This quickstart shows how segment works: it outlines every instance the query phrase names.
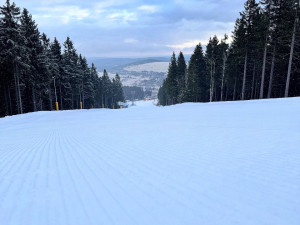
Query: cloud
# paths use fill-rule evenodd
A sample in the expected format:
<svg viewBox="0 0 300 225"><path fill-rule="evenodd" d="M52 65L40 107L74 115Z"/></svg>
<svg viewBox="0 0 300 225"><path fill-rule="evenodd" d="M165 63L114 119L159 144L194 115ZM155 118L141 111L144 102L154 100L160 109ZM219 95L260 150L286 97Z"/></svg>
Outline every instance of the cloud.
<svg viewBox="0 0 300 225"><path fill-rule="evenodd" d="M195 41L190 41L179 44L171 45L165 45L168 47L173 49L180 50L195 48L195 46L199 44L199 43L204 44L208 43L206 42L208 41L193 40Z"/></svg>
<svg viewBox="0 0 300 225"><path fill-rule="evenodd" d="M158 11L158 6L152 5L143 5L141 6L140 7L139 5L138 10L148 13L154 13Z"/></svg>
<svg viewBox="0 0 300 225"><path fill-rule="evenodd" d="M174 49L176 51L180 50L187 54L191 53L196 45L200 42L204 45L215 33L221 39L225 33L230 34L234 27L234 23L243 7L241 0L126 0L84 0L27 0L16 3L21 7L27 8L39 25L39 30L46 33L52 40L56 36L60 42L65 41L66 36L70 36L79 52L86 56L97 56L124 57L131 56L135 57L142 56L153 56L170 55ZM5 0L0 0L4 5Z"/></svg>
<svg viewBox="0 0 300 225"><path fill-rule="evenodd" d="M126 23L130 21L134 21L138 19L137 18L136 14L132 12L128 12L127 10L121 10L123 11L116 12L109 14L108 14L106 18L109 20L113 21L117 21L121 22Z"/></svg>
<svg viewBox="0 0 300 225"><path fill-rule="evenodd" d="M139 41L137 40L132 38L128 38L124 40L124 43L135 43Z"/></svg>
<svg viewBox="0 0 300 225"><path fill-rule="evenodd" d="M97 13L101 13L113 10L119 9L123 9L125 7L121 7L125 5L130 5L135 0L125 0L119 1L121 0L103 0L105 1L100 1L96 3L93 7Z"/></svg>
<svg viewBox="0 0 300 225"><path fill-rule="evenodd" d="M35 14L35 18L49 18L48 20L53 23L52 19L56 19L60 20L63 24L67 24L69 23L73 20L78 21L82 20L90 16L90 10L88 9L83 9L77 6L58 6L56 7L44 7L38 8L39 14ZM56 23L57 25L57 20Z"/></svg>

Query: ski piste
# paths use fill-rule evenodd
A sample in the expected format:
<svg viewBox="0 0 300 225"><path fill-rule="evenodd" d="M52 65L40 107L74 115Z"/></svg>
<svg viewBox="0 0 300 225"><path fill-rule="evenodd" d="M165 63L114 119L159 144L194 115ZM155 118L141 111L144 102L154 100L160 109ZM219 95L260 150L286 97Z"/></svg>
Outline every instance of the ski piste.
<svg viewBox="0 0 300 225"><path fill-rule="evenodd" d="M211 103L188 103L167 107L157 107L150 101L141 101L126 109L99 109L29 113L0 119L0 225L119 225L180 225L184 224L193 225L205 224L210 225L254 224L291 225L299 225L300 217L300 116L300 98Z"/></svg>

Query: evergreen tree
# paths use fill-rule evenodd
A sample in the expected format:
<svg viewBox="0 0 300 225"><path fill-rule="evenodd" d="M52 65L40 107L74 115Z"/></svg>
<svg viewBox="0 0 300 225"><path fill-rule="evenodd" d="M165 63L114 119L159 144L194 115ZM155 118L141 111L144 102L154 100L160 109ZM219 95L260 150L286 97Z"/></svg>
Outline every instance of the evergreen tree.
<svg viewBox="0 0 300 225"><path fill-rule="evenodd" d="M193 53L189 62L188 71L187 87L185 99L186 101L199 102L207 102L208 100L207 96L209 85L208 87L206 76L206 64L201 43L199 43L196 47Z"/></svg>
<svg viewBox="0 0 300 225"><path fill-rule="evenodd" d="M87 61L84 57L83 59L80 55L80 64L83 75L82 80L83 89L82 90L82 96L84 108L91 108L95 103L95 84L92 75L91 71L88 67Z"/></svg>
<svg viewBox="0 0 300 225"><path fill-rule="evenodd" d="M53 58L51 50L50 39L45 35L47 34L43 33L41 38L42 46L42 50L39 55L37 61L39 65L40 83L40 91L39 89L40 97L40 109L43 110L53 110L53 103L52 88L51 86L53 78L55 68L53 66Z"/></svg>
<svg viewBox="0 0 300 225"><path fill-rule="evenodd" d="M112 87L112 83L110 79L106 70L104 70L103 75L101 79L102 83L102 101L104 105L105 108L110 108L111 106L111 101L112 97L111 93Z"/></svg>
<svg viewBox="0 0 300 225"><path fill-rule="evenodd" d="M33 111L37 111L36 98L36 90L39 84L39 79L42 77L39 77L39 65L38 61L39 55L42 52L42 48L40 40L40 34L35 23L32 19L32 17L29 13L27 9L24 9L20 20L21 22L21 28L25 37L27 41L26 46L28 50L29 62L29 66L28 70L24 71L25 89L24 91L25 93L24 97L29 104L25 105L25 112Z"/></svg>
<svg viewBox="0 0 300 225"><path fill-rule="evenodd" d="M92 63L91 72L91 74L93 81L95 89L95 99L94 101L95 107L102 107L103 101L103 92L102 81L98 74L97 70L94 64L95 63Z"/></svg>
<svg viewBox="0 0 300 225"><path fill-rule="evenodd" d="M297 29L299 25L299 8L300 2L298 1L290 1L291 3L291 8L294 15L294 22L291 41L290 48L289 60L288 67L286 82L285 88L285 92L284 97L288 97L289 95L289 91L291 76L292 66L294 54L296 38Z"/></svg>
<svg viewBox="0 0 300 225"><path fill-rule="evenodd" d="M187 67L186 62L184 56L182 52L180 52L177 61L177 75L178 93L178 102L183 102L186 88L187 78Z"/></svg>
<svg viewBox="0 0 300 225"><path fill-rule="evenodd" d="M223 101L225 81L225 75L227 63L228 56L229 50L228 52L229 45L225 42L228 40L228 36L226 35L225 34L224 39L222 39L220 44L219 45L219 51L221 55L219 56L222 57L222 65L221 67L222 71L221 80L220 97L220 101ZM227 88L228 90L228 87Z"/></svg>
<svg viewBox="0 0 300 225"><path fill-rule="evenodd" d="M241 14L242 18L241 19L243 22L244 28L245 33L243 34L244 42L245 48L244 46L245 55L244 66L243 79L242 88L241 99L243 100L245 99L246 91L247 73L247 69L250 53L251 50L253 46L251 41L255 34L254 33L253 25L255 24L254 21L256 17L259 12L259 8L258 5L255 0L247 0L245 4L245 9Z"/></svg>
<svg viewBox="0 0 300 225"><path fill-rule="evenodd" d="M25 46L26 40L23 32L19 23L20 17L21 17L20 8L15 5L15 3L11 4L10 0L6 0L6 4L0 8L0 13L2 16L0 19L0 38L1 48L0 53L2 62L5 62L7 69L11 71L12 76L10 76L6 79L4 81L8 90L10 87L12 78L15 91L15 96L14 96L16 103L18 109L12 113L23 113L23 109L21 89L21 85L22 79L20 71L23 68L28 66L27 61L27 50Z"/></svg>
<svg viewBox="0 0 300 225"><path fill-rule="evenodd" d="M77 55L72 42L68 36L67 39L64 43L64 52L62 56L62 68L63 72L61 80L61 82L62 108L65 109L74 109L74 95L79 94L80 83L75 71L77 67ZM77 94L76 92L75 94L76 90L77 88Z"/></svg>
<svg viewBox="0 0 300 225"><path fill-rule="evenodd" d="M53 78L53 86L55 90L56 94L55 98L56 97L55 101L60 103L60 108L63 109L63 103L62 90L62 86L63 86L67 83L64 76L62 65L62 61L61 46L59 42L58 42L56 38L54 38L54 40L50 47L52 57L53 57L52 63L52 67L53 71L52 70Z"/></svg>
<svg viewBox="0 0 300 225"><path fill-rule="evenodd" d="M166 83L166 92L169 104L175 104L177 103L178 95L178 86L177 69L177 65L175 53L173 51L173 53L170 64L169 65L168 73Z"/></svg>
<svg viewBox="0 0 300 225"><path fill-rule="evenodd" d="M117 73L114 80L115 80L115 92L114 90L115 96L115 100L116 104L118 102L123 102L125 101L123 89L120 77Z"/></svg>
<svg viewBox="0 0 300 225"><path fill-rule="evenodd" d="M163 106L167 105L167 101L166 86L166 80L164 80L163 84L159 89L158 94L158 98L159 104Z"/></svg>
<svg viewBox="0 0 300 225"><path fill-rule="evenodd" d="M215 83L217 79L218 60L218 53L219 55L218 48L219 41L216 35L212 38L210 38L209 42L206 49L206 59L208 63L209 69L210 89L210 102L214 101L213 100L213 96L216 88L216 84Z"/></svg>

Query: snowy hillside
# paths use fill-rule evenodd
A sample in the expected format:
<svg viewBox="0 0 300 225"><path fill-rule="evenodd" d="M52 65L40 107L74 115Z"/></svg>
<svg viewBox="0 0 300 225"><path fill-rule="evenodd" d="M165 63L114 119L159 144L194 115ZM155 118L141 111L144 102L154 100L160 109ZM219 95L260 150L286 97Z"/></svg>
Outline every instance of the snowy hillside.
<svg viewBox="0 0 300 225"><path fill-rule="evenodd" d="M167 73L169 64L169 62L151 62L153 63L149 63L136 65L129 66L124 68L124 70L128 71L141 72L145 71L149 72L166 73Z"/></svg>
<svg viewBox="0 0 300 225"><path fill-rule="evenodd" d="M137 106L120 110L99 109L76 111L44 112L33 113L0 119L0 225L136 225L260 225L264 224L281 225L299 225L300 213L300 98L204 104L194 104L190 103L169 107L154 107L151 102L139 102Z"/></svg>

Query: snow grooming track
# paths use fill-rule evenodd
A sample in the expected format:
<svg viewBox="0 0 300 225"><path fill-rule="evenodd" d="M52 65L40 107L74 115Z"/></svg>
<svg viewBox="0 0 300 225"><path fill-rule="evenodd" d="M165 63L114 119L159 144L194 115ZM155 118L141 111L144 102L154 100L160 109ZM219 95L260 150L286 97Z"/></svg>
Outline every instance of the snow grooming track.
<svg viewBox="0 0 300 225"><path fill-rule="evenodd" d="M221 225L244 224L300 225L300 98L283 99L197 104L188 103L169 107L154 107L151 102L137 102L137 106L119 110L100 109L33 113L0 119L0 225L164 225Z"/></svg>

